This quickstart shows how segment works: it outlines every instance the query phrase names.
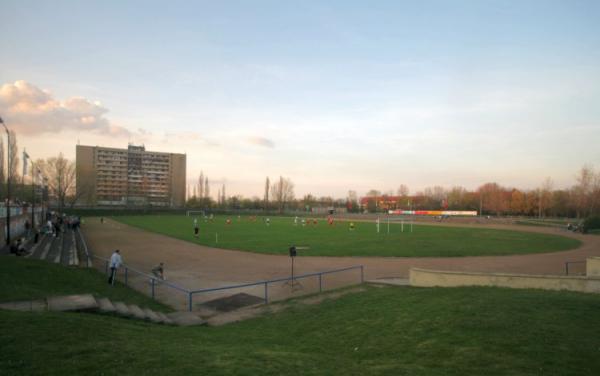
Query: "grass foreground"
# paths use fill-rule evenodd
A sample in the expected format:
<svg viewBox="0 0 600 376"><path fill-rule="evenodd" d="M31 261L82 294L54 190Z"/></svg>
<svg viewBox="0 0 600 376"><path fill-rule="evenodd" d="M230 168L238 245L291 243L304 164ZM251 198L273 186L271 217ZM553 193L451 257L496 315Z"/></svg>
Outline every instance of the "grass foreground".
<svg viewBox="0 0 600 376"><path fill-rule="evenodd" d="M600 295L579 293L491 288L444 288L368 287L364 290L316 305L303 304L301 300L290 300L282 312L220 327L173 327L99 314L43 312L39 313L0 311L0 369L4 375L61 375L84 374L123 375L213 375L280 375L284 374L329 375L600 375ZM33 294L47 295L51 292L77 292L97 288L96 293L108 295L102 274L34 261L0 256L1 274L11 273L0 285L0 296L21 299ZM46 275L45 283L38 283L38 274ZM135 291L123 292L134 297ZM51 275L56 269L60 275Z"/></svg>
<svg viewBox="0 0 600 376"><path fill-rule="evenodd" d="M52 296L91 293L97 296L106 297L114 301L124 301L131 304L135 304L160 311L171 311L168 307L134 290L127 288L121 282L116 282L114 286L108 285L106 276L94 269L82 268L69 268L59 264L55 264L44 261L11 256L0 256L0 302L41 299Z"/></svg>
<svg viewBox="0 0 600 376"><path fill-rule="evenodd" d="M273 254L286 254L290 245L310 247L298 253L301 256L374 256L417 257L450 257L492 255L505 255L561 251L576 248L581 244L578 240L557 235L495 229L420 225L415 225L405 224L391 223L389 234L386 222L382 221L380 225L380 232L377 233L375 223L355 222L354 230L349 230L349 222L337 221L335 226L331 226L322 218L315 224L304 226L294 224L294 218L278 217L270 217L270 226L266 225L262 216L253 221L248 218L218 216L211 222L199 218L200 236L196 239L193 234L193 218L180 215L149 215L147 216L115 216L114 220L146 230L205 245L222 248ZM226 223L227 218L231 220L231 224Z"/></svg>

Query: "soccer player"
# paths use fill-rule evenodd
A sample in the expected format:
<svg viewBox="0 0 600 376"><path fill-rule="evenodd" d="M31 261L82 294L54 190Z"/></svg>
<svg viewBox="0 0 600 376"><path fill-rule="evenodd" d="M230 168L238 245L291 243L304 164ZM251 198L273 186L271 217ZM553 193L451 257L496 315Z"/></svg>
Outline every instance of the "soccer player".
<svg viewBox="0 0 600 376"><path fill-rule="evenodd" d="M199 235L199 228L197 218L194 218L194 235L197 239Z"/></svg>

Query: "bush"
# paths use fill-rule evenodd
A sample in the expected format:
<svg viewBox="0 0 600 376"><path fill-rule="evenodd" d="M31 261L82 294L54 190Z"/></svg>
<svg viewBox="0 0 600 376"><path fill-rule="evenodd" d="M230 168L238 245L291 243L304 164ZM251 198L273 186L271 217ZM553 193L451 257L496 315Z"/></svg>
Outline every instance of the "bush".
<svg viewBox="0 0 600 376"><path fill-rule="evenodd" d="M588 230L600 229L600 216L592 216L585 219L584 224L585 229Z"/></svg>

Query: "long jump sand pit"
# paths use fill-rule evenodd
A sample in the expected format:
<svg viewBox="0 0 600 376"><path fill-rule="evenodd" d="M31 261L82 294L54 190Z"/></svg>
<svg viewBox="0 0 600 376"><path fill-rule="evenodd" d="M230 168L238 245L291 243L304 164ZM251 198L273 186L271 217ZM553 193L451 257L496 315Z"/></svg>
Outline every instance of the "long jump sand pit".
<svg viewBox="0 0 600 376"><path fill-rule="evenodd" d="M108 259L114 249L120 249L125 263L134 268L149 274L151 269L160 262L164 262L167 281L189 290L199 290L290 277L290 257L228 250L203 246L142 230L108 219L101 223L99 218L88 218L83 227L83 232L92 253ZM551 233L577 238L584 243L579 249L569 251L526 255L437 258L330 257L318 257L302 256L295 259L295 274L299 275L319 272L359 265L364 265L364 279L394 277L408 277L409 267L416 267L449 270L543 274L563 274L565 261L584 260L587 256L600 256L600 236L581 235L555 229L530 227L527 231ZM269 299L273 301L319 291L319 277L310 277L299 281L300 285L291 286L282 282L267 285ZM193 309L200 308L200 303L241 293L249 294L261 298L265 296L265 285L193 295ZM361 278L359 269L339 273L324 275L320 284L325 290L359 283ZM159 284L154 287L158 299L178 309L187 309L188 295ZM148 278L129 273L127 282L135 288L149 294L152 287ZM96 260L93 265L100 270L104 270L106 265ZM118 278L123 281L124 276L122 270ZM522 225L511 229L525 230ZM499 228L512 228L508 226L495 226Z"/></svg>

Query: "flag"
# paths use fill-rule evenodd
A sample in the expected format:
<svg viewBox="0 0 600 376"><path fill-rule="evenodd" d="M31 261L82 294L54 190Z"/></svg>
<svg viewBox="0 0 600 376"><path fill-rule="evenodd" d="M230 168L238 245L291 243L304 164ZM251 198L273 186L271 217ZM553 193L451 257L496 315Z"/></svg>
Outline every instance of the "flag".
<svg viewBox="0 0 600 376"><path fill-rule="evenodd" d="M27 161L30 157L29 156L24 149L23 154L23 176L27 175Z"/></svg>

